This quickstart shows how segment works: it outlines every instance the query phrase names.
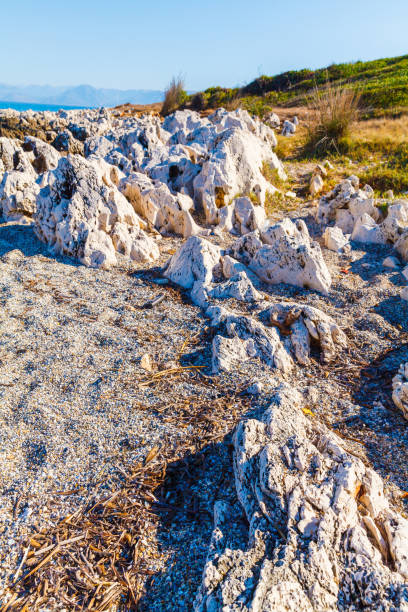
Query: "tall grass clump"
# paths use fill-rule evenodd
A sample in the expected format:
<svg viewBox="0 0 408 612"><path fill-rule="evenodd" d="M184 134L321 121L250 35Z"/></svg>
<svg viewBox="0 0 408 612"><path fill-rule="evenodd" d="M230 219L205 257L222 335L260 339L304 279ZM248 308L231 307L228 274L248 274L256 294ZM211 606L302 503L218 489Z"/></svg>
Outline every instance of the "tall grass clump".
<svg viewBox="0 0 408 612"><path fill-rule="evenodd" d="M183 104L187 99L187 94L184 88L184 79L180 76L178 77L173 77L170 83L165 91L165 95L161 111L162 116L165 116L173 112Z"/></svg>
<svg viewBox="0 0 408 612"><path fill-rule="evenodd" d="M361 95L358 91L344 86L334 85L327 83L324 88L315 87L308 99L309 118L306 126L307 130L305 148L310 154L319 155L334 151L339 153L350 132L350 128L359 117Z"/></svg>

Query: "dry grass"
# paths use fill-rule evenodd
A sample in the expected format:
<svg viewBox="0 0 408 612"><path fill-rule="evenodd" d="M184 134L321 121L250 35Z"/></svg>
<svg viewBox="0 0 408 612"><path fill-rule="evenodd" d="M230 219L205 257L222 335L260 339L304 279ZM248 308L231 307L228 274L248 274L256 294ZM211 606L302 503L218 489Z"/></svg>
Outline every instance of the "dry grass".
<svg viewBox="0 0 408 612"><path fill-rule="evenodd" d="M187 95L184 89L184 79L180 76L178 77L173 77L169 85L165 91L165 95L161 111L162 116L166 116L179 108L183 103L186 99Z"/></svg>
<svg viewBox="0 0 408 612"><path fill-rule="evenodd" d="M306 126L308 132L305 145L307 149L325 154L329 152L335 151L339 152L340 142L348 136L352 125L357 121L360 112L359 105L361 97L359 93L346 87L338 87L328 84L324 89L315 88L309 100L308 105L310 112L310 116Z"/></svg>

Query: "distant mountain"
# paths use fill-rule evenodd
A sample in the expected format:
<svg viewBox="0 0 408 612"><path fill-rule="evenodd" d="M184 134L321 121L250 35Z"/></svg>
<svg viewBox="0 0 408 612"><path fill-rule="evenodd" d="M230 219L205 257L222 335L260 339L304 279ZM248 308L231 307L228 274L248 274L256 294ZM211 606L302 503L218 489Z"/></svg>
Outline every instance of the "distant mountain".
<svg viewBox="0 0 408 612"><path fill-rule="evenodd" d="M55 87L47 85L41 86L34 85L26 86L12 86L0 83L0 100L12 102L23 102L43 104L71 106L84 106L88 107L101 106L113 106L130 102L136 104L148 104L162 101L163 97L163 92L158 90L129 90L101 89L93 87L89 85L81 85L73 87Z"/></svg>

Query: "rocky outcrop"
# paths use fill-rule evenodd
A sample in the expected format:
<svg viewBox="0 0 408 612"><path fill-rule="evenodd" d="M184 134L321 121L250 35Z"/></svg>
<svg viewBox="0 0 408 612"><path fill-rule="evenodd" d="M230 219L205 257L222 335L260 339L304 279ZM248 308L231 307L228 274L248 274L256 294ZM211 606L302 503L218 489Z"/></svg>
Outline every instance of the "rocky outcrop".
<svg viewBox="0 0 408 612"><path fill-rule="evenodd" d="M151 261L157 258L159 254L157 245L141 228L141 221L131 205L120 192L112 180L116 175L116 169L112 168L108 176L106 169L107 163L103 169L99 162L86 161L82 157L74 155L60 160L57 169L48 173L47 184L41 190L37 199L37 210L35 216L35 228L40 239L52 246L55 252L72 256L88 266L107 268L117 263L117 252L135 261Z"/></svg>
<svg viewBox="0 0 408 612"><path fill-rule="evenodd" d="M392 385L392 397L395 404L398 408L402 411L404 418L408 420L408 362L401 365L397 375L393 378Z"/></svg>
<svg viewBox="0 0 408 612"><path fill-rule="evenodd" d="M207 232L195 223L190 211L194 208L194 202L189 196L181 193L173 194L165 183L154 181L142 173L132 173L120 181L119 189L131 203L137 213L163 234L172 233L179 234L185 238L202 233Z"/></svg>
<svg viewBox="0 0 408 612"><path fill-rule="evenodd" d="M266 180L261 171L262 163L266 163L284 178L284 172L281 164L269 145L261 140L254 133L231 127L220 134L208 160L203 163L201 171L194 180L194 194L197 205L203 209L208 223L216 224L218 216L218 210L232 201L237 194L252 195L263 206L267 192L273 193L277 189Z"/></svg>
<svg viewBox="0 0 408 612"><path fill-rule="evenodd" d="M36 159L33 152L29 153L24 151L17 140L1 137L0 140L0 214L7 219L19 219L23 217L31 217L35 210L36 197L39 190L37 183L37 174L33 167L33 163Z"/></svg>
<svg viewBox="0 0 408 612"><path fill-rule="evenodd" d="M408 260L408 200L398 200L376 199L370 186L366 185L363 189L359 189L359 177L352 176L338 184L330 193L320 199L317 215L317 220L322 223L328 223L335 221L336 226L347 234L351 234L351 239L358 242L380 244L392 243L404 260Z"/></svg>
<svg viewBox="0 0 408 612"><path fill-rule="evenodd" d="M222 307L212 305L205 314L210 318L210 323L218 332L212 342L212 367L214 374L223 371L230 371L248 360L257 358L271 367L275 367L284 372L289 371L293 365L292 358L282 343L276 328L268 328L252 317L232 313Z"/></svg>
<svg viewBox="0 0 408 612"><path fill-rule="evenodd" d="M232 250L233 256L249 267L260 279L269 284L286 283L319 291L327 296L331 283L331 277L323 258L319 244L311 240L306 226L303 221L293 222L286 217L283 221L260 232L253 232L244 236L234 243Z"/></svg>
<svg viewBox="0 0 408 612"><path fill-rule="evenodd" d="M321 350L321 359L323 363L332 362L347 345L346 336L333 319L318 309L293 302L278 302L259 313L259 319L245 315L238 315L220 306L210 306L205 313L210 319L210 324L217 332L212 344L212 366L214 372L229 371L248 360L257 358L271 367L285 372L291 369L295 360L302 365L309 365L311 345L313 341ZM261 298L249 296L245 301Z"/></svg>
<svg viewBox="0 0 408 612"><path fill-rule="evenodd" d="M408 595L408 521L392 508L385 495L381 478L359 458L345 448L343 441L314 418L306 418L302 411L302 396L287 384L277 390L268 409L259 417L242 421L238 426L234 438L234 468L237 502L233 505L222 501L216 502L214 509L214 527L200 589L195 602L194 612L270 611L356 610L407 610ZM247 535L243 534L242 522L248 522Z"/></svg>
<svg viewBox="0 0 408 612"><path fill-rule="evenodd" d="M279 302L274 304L264 312L271 324L276 326L290 341L290 348L299 363L305 365L309 363L311 342L315 342L321 349L323 363L331 362L347 344L346 336L334 320L321 310L313 307L295 302Z"/></svg>

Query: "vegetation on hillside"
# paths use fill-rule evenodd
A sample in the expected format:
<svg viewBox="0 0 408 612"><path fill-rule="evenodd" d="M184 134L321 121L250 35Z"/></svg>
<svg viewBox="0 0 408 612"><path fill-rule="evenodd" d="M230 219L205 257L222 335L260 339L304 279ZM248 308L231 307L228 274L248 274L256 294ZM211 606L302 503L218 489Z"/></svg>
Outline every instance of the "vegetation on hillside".
<svg viewBox="0 0 408 612"><path fill-rule="evenodd" d="M350 63L334 64L325 68L314 70L305 69L297 71L288 71L275 76L261 76L242 88L232 88L212 87L204 91L188 96L183 106L197 110L220 107L233 108L239 105L256 115L262 116L274 106L289 106L304 105L314 88L324 86L328 81L339 86L343 85L361 92L361 102L366 109L389 109L408 106L408 55L399 57L382 59L366 62L359 61Z"/></svg>

